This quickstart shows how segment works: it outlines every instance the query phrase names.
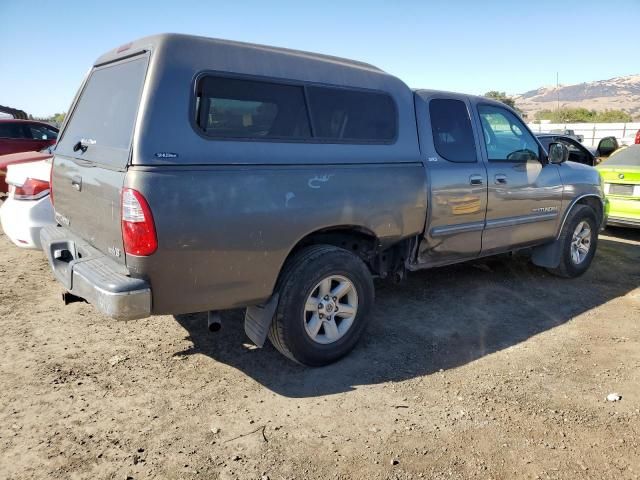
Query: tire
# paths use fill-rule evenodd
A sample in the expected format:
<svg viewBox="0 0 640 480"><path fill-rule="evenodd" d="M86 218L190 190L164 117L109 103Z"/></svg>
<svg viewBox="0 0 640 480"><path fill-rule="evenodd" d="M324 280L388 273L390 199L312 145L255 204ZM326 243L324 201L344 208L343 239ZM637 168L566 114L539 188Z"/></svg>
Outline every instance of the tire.
<svg viewBox="0 0 640 480"><path fill-rule="evenodd" d="M331 245L314 245L297 252L285 265L277 286L280 296L277 309L269 331L269 339L276 349L291 360L307 366L324 366L337 360L352 350L367 326L370 309L374 301L374 289L372 277L365 263L357 256L346 250ZM320 295L329 291L340 297L334 300L334 296Z"/></svg>
<svg viewBox="0 0 640 480"><path fill-rule="evenodd" d="M594 257L597 247L599 225L596 214L591 207L584 205L576 205L569 213L558 241L561 245L561 254L559 266L555 268L548 268L547 270L554 275L566 278L575 278L585 273L588 269ZM576 228L586 224L590 229L588 250L585 256L576 261L575 254L575 250L572 250L572 245L576 240Z"/></svg>

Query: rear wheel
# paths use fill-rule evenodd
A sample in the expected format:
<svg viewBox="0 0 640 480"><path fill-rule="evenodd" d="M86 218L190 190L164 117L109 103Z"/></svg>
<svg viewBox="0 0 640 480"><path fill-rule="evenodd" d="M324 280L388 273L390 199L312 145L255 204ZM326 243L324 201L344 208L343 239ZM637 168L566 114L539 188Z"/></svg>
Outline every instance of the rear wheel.
<svg viewBox="0 0 640 480"><path fill-rule="evenodd" d="M596 215L593 209L585 205L576 205L569 214L560 237L558 240L561 244L562 253L561 254L560 264L556 268L548 269L552 274L567 278L572 278L582 275L589 267L596 252L598 235L598 224Z"/></svg>
<svg viewBox="0 0 640 480"><path fill-rule="evenodd" d="M360 258L346 250L328 245L317 245L303 249L287 262L278 285L280 296L277 309L269 333L270 342L283 354L296 362L310 366L321 366L335 361L351 351L366 328L369 312L374 299L373 282L368 268Z"/></svg>

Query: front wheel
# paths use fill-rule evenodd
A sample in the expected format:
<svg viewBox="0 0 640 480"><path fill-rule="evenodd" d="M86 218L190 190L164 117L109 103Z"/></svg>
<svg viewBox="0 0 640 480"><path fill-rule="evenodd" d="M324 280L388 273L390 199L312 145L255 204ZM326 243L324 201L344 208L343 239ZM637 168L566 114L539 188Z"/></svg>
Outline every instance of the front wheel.
<svg viewBox="0 0 640 480"><path fill-rule="evenodd" d="M374 300L374 288L371 274L363 261L349 251L329 245L315 245L303 249L287 262L278 285L280 296L278 306L269 333L270 342L283 354L296 362L310 366L321 366L334 362L352 350L366 327L371 306Z"/></svg>
<svg viewBox="0 0 640 480"><path fill-rule="evenodd" d="M556 275L567 278L571 278L579 276L586 272L590 265L596 252L598 236L598 224L596 215L593 209L585 205L576 205L572 210L566 220L559 239L558 240L561 244L561 253L560 264L555 268L547 270Z"/></svg>

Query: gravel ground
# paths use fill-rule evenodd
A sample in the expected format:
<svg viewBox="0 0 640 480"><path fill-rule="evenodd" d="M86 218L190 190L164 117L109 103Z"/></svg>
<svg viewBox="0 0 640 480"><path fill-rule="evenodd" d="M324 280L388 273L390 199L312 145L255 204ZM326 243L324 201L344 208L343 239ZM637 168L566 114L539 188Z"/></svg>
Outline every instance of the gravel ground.
<svg viewBox="0 0 640 480"><path fill-rule="evenodd" d="M619 229L605 232L591 270L577 280L558 280L520 258L505 258L411 274L403 285L377 284L377 300L370 327L355 352L340 362L321 369L305 369L284 359L271 347L253 349L243 333L242 312L225 312L220 334L207 333L205 315L164 316L122 323L101 316L88 304L61 305L60 291L41 252L19 250L0 234L0 479L162 479L443 478L639 478L640 472L640 232ZM623 400L611 403L604 398L615 391Z"/></svg>

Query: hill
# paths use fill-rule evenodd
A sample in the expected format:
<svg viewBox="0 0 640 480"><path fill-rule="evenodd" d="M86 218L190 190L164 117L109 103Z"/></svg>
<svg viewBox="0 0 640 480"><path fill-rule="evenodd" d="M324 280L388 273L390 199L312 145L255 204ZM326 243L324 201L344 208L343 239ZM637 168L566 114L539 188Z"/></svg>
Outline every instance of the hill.
<svg viewBox="0 0 640 480"><path fill-rule="evenodd" d="M517 105L532 121L536 112L546 109L555 110L558 104L558 98L561 107L575 108L579 107L601 111L608 109L622 110L632 115L636 121L640 118L640 74L636 74L604 80L583 83L572 85L548 86L529 91L514 97Z"/></svg>

